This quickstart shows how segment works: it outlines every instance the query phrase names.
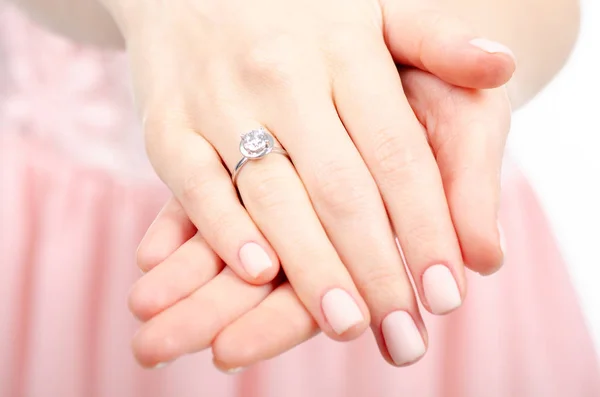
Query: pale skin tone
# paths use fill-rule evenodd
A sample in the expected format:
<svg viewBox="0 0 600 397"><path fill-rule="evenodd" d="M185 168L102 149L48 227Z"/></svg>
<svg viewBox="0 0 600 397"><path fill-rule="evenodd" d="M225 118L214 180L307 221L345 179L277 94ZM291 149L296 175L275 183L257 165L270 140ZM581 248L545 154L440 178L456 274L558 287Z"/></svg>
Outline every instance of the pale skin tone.
<svg viewBox="0 0 600 397"><path fill-rule="evenodd" d="M146 322L134 339L134 352L142 365L153 366L158 362L169 361L183 353L201 350L212 346L216 364L223 369L242 367L275 356L313 336L321 330L288 282L274 282L265 286L254 286L243 282L228 269L222 271L224 264L200 236L177 201L173 199L168 203L146 235L138 253L139 265L146 274L131 290L130 307L136 316ZM477 134L479 124L473 115L485 120L497 118L505 110L501 94L490 91L480 92L454 87L424 72L413 70L402 72L406 92L417 117L428 127L426 135L434 140L436 134L444 137L443 142L458 139L461 134ZM371 324L382 354L393 365L405 365L410 363L396 363L391 358L382 335L380 321ZM500 125L489 129L489 134L504 136L505 132ZM171 338L178 341L177 351L171 350L172 346L163 342ZM464 188L456 184L457 195ZM428 338L423 326L423 339Z"/></svg>
<svg viewBox="0 0 600 397"><path fill-rule="evenodd" d="M224 2L192 0L166 6L160 2L106 1L126 37L136 84L136 96L145 124L148 150L155 168L177 197L154 225L140 249L140 266L146 270L157 266L133 288L131 309L145 321L153 317L136 336L133 347L142 365L151 366L212 345L217 364L224 369L246 365L276 355L322 330L334 339L347 340L358 336L370 324L385 358L399 366L390 356L380 326L388 314L398 311L409 313L426 342L426 333L415 302L420 299L427 309L441 314L455 307L432 308L422 285L426 270L435 265L443 265L455 281L461 301L465 294L463 262L476 271L490 274L502 261L496 219L501 159L509 123L509 100L503 87L484 91L460 90L426 74L405 73L402 87L393 61L425 69L447 82L471 88L493 88L505 84L514 70L513 58L505 52L488 53L469 43L478 35L439 4L410 1L294 1ZM240 131L266 124L290 153L295 166L275 155L245 169L239 180L242 206L227 175L240 156L236 149ZM323 310L322 298L333 289L345 291L361 313L359 320L339 332ZM248 273L240 261L240 248L247 240L262 246L274 265L257 276ZM414 294L393 239L397 235L417 286ZM271 280L278 271L279 258L290 283L254 286ZM189 316L211 301L215 315ZM511 95L523 102L527 87L510 88ZM264 333L274 336L270 345L254 343ZM203 233L188 241L197 228ZM254 351L230 346L253 346ZM231 301L231 295L247 297Z"/></svg>
<svg viewBox="0 0 600 397"><path fill-rule="evenodd" d="M186 318L206 306L206 299L218 306L207 311L207 317L196 324L187 323L189 333L203 336L192 337L186 347L185 352L200 350L212 346L216 366L224 369L248 366L257 361L272 357L308 339L319 331L319 325L302 304L295 292L287 282L277 287L277 282L261 288L239 283L228 269L216 277L223 265L213 253L206 246L198 248L197 255L204 251L205 263L212 264L203 268L204 279L194 286L189 285L181 289L173 285L167 287L158 279L165 275L166 266L160 270L160 265L137 284L132 297L132 310L144 320L158 314L143 327L134 341L134 351L142 364L151 365L158 361L172 359L168 351L161 350L160 345L147 344L149 334L173 336L173 324L183 325L180 318ZM504 109L501 105L491 106L494 97L499 98L504 95L501 90L492 90L489 98L479 98L470 91L454 88L426 74L414 71L403 75L409 101L417 117L424 123L431 142L433 124L452 137L452 131L467 131L477 125L473 120L473 114L486 115L487 119L502 120ZM149 233L152 241L168 240L174 244L167 249L168 243L162 245L163 253L174 250L189 237L193 227L176 201L172 201ZM530 84L513 84L510 91L513 103L517 105L526 101L529 94L534 92L546 81L541 78L525 80ZM563 62L569 47L565 46L549 56L545 53L544 68L540 74L548 76ZM149 245L141 244L140 266L147 271L160 262L158 250L146 249ZM161 284L170 290L170 297L160 302L154 301L147 292L144 298L143 290L161 290ZM381 333L376 320L371 324L383 355L390 363L395 364L382 342ZM503 146L506 131L499 127L495 134L491 131L492 138L499 146ZM248 300L243 303L231 301L226 291L235 296L239 293L248 293ZM454 189L460 194L476 191L467 185ZM210 316L211 311L226 312L229 316L220 316L218 322ZM166 258L165 263L170 263L175 272L177 260L172 260L176 255ZM425 94L432 91L435 86L446 95ZM451 111L467 117L444 117ZM193 272L193 261L187 261L187 272ZM171 229L163 224L161 219L171 219ZM212 282L206 275L207 269L212 269L211 276L216 276ZM447 195L452 202L451 187L445 186ZM525 63L529 70L534 69L535 62ZM577 30L575 28L564 32L567 36ZM172 236L179 236L180 244L176 244ZM201 245L201 238L197 235L194 240ZM208 282L204 288L195 289L204 282ZM468 144L475 144L472 134ZM578 13L566 7L574 16ZM472 160L468 165L475 166L476 162ZM186 340L185 331L181 336L182 340ZM442 173L444 165L438 164ZM436 151L435 141L431 148Z"/></svg>
<svg viewBox="0 0 600 397"><path fill-rule="evenodd" d="M156 171L173 193L208 244L232 271L249 283L260 284L273 279L281 265L294 292L323 332L335 340L353 340L371 325L383 351L394 335L382 332L387 316L404 312L424 343L426 336L416 299L434 314L445 314L460 306L466 291L463 258L475 270L490 274L502 261L497 221L500 164L510 116L508 99L503 90L480 92L483 100L500 113L491 134L477 133L486 123L477 116L470 122L480 128L458 133L451 140L435 130L427 136L407 101L391 53L402 63L423 67L453 83L476 88L502 86L513 73L514 61L508 50L490 52L470 43L478 36L461 23L420 2L382 3L373 0L287 1L264 0L255 2L196 1L131 5L134 14L119 5L111 6L125 34L133 71L135 91L145 127L148 153ZM139 360L151 365L204 347L195 337L206 316L187 318L174 306L169 320L139 333L136 343L148 353ZM294 165L283 156L270 156L245 168L238 179L239 201L229 175L240 156L237 148L240 132L265 124L289 153ZM248 272L242 252L248 242L261 246L273 265L259 274ZM416 286L414 292L394 238L397 236ZM478 193L466 197L463 189ZM190 258L196 255L186 246Z"/></svg>

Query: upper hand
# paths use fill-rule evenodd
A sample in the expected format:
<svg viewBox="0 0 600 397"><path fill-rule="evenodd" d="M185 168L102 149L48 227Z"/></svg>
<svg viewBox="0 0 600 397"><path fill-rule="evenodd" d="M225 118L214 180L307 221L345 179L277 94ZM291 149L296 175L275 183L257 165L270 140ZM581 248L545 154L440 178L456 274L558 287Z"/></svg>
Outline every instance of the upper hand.
<svg viewBox="0 0 600 397"><path fill-rule="evenodd" d="M132 66L137 101L143 116L148 153L157 173L169 186L202 236L221 259L247 282L262 283L275 277L281 259L286 276L299 298L323 331L335 339L353 339L372 324L381 343L392 341L404 326L426 338L412 285L396 245L397 236L423 305L435 314L444 314L460 306L466 291L462 257L473 267L487 270L498 267L501 261L494 203L488 200L476 218L455 211L471 201L451 191L461 168L445 167L441 173L435 158L444 162L446 149L465 143L457 138L437 146L428 138L409 105L388 47L399 57L447 78L474 87L473 76L483 76L478 83L495 85L504 82L497 78L514 66L508 54L490 54L469 43L471 36L456 23L414 2L379 3L375 0L240 1L192 0L172 3L142 2L124 29ZM265 124L291 155L292 163L282 156L269 156L244 168L239 178L240 202L229 176L239 158L239 133ZM465 68L454 68L445 52L461 55ZM489 67L484 73L464 75L464 69L477 71L482 63ZM482 121L478 133L491 127ZM460 156L481 156L479 150ZM181 345L168 354L178 355Z"/></svg>
<svg viewBox="0 0 600 397"><path fill-rule="evenodd" d="M140 246L139 265L148 273L132 289L130 304L134 313L143 320L149 320L134 338L134 352L142 365L153 365L212 345L216 363L223 368L247 366L257 361L275 356L313 336L320 329L288 283L252 286L239 280L229 271L220 272L223 264L194 228L176 200L172 200L164 209ZM495 228L492 234L479 226L479 222L495 215L499 194L499 174L509 118L509 105L503 88L486 91L475 91L454 87L426 73L416 70L402 70L401 74L407 96L414 111L423 124L441 170L454 221L464 238L491 243L497 238ZM372 327L383 355L390 363L400 365L412 362L425 352L427 337L425 329L421 329L424 342L421 347L411 334L383 342L382 335L389 324L373 322ZM178 346L175 350L165 340L175 341Z"/></svg>

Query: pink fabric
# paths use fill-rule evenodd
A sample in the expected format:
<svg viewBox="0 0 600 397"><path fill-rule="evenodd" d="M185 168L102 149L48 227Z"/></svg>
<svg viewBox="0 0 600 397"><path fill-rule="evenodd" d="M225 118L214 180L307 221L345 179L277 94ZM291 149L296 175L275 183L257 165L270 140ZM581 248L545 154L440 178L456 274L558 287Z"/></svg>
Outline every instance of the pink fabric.
<svg viewBox="0 0 600 397"><path fill-rule="evenodd" d="M321 336L277 358L234 376L223 375L213 368L209 351L186 357L159 371L141 370L132 359L129 344L137 325L125 306L128 289L140 275L134 264L135 247L168 194L161 186L140 177L147 175L145 166L130 159L141 158L142 152L127 135L136 135L131 106L114 105L126 102L125 71L120 56L77 47L38 30L13 11L0 8L0 41L4 58L0 65L9 77L0 86L0 272L0 396L5 397L195 397L199 396L232 397L401 397L599 397L600 383L596 356L563 261L533 192L516 168L509 166L505 172L501 222L506 236L507 254L505 268L495 277L485 278L470 274L468 299L462 308L447 317L424 316L430 335L430 349L424 360L411 367L398 369L385 364L369 334L352 343L335 343ZM81 121L82 108L99 101L109 107L112 119L99 115ZM112 166L111 158L129 170L129 178Z"/></svg>

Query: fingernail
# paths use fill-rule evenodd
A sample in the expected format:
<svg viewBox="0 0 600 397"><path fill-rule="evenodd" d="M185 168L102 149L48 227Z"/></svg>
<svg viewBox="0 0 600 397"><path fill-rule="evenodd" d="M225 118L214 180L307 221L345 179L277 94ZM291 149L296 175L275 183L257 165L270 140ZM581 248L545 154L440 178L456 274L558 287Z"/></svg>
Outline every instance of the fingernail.
<svg viewBox="0 0 600 397"><path fill-rule="evenodd" d="M502 227L500 223L498 221L497 228L498 226L498 231L500 242L500 247L503 254L504 256L506 253L506 244L505 235Z"/></svg>
<svg viewBox="0 0 600 397"><path fill-rule="evenodd" d="M342 289L337 288L329 291L322 297L322 308L327 321L338 335L342 334L352 327L364 321L364 318L360 309L352 297L347 292Z"/></svg>
<svg viewBox="0 0 600 397"><path fill-rule="evenodd" d="M245 371L245 367L238 367L227 369L222 369L217 366L216 367L217 369L222 372L228 375L232 375L243 371L244 369Z"/></svg>
<svg viewBox="0 0 600 397"><path fill-rule="evenodd" d="M157 364L153 367L151 369L155 370L163 368L167 366L169 364L166 362L162 363L159 363Z"/></svg>
<svg viewBox="0 0 600 397"><path fill-rule="evenodd" d="M478 274L485 277L495 274L497 271L503 267L505 259L506 249L504 233L499 221L497 223L497 227L499 239L500 248L502 256L499 263L495 267L487 269L486 271L479 272Z"/></svg>
<svg viewBox="0 0 600 397"><path fill-rule="evenodd" d="M422 337L410 314L404 311L396 311L387 315L382 322L382 331L387 348L394 363L399 366L411 363L415 361L425 354L426 348Z"/></svg>
<svg viewBox="0 0 600 397"><path fill-rule="evenodd" d="M483 38L474 38L469 43L474 46L486 52L491 54L502 53L507 55L516 60L516 58L513 52L506 46L500 43Z"/></svg>
<svg viewBox="0 0 600 397"><path fill-rule="evenodd" d="M251 276L255 278L273 265L272 261L267 253L259 244L251 242L252 243L247 243L240 249L239 256L244 270Z"/></svg>
<svg viewBox="0 0 600 397"><path fill-rule="evenodd" d="M425 297L433 314L445 314L455 309L461 305L461 298L459 290L455 280L448 267L444 265L439 264L430 267L425 272L422 279Z"/></svg>

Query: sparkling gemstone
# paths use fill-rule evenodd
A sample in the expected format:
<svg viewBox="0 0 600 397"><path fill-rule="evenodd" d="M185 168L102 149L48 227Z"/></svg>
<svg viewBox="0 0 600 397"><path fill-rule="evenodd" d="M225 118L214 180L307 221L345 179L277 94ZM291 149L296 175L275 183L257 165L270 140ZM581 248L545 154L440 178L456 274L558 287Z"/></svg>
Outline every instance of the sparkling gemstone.
<svg viewBox="0 0 600 397"><path fill-rule="evenodd" d="M257 155L265 151L268 146L269 140L266 131L260 129L256 129L258 130L253 130L247 133L242 136L242 145L246 152L251 155Z"/></svg>

